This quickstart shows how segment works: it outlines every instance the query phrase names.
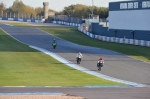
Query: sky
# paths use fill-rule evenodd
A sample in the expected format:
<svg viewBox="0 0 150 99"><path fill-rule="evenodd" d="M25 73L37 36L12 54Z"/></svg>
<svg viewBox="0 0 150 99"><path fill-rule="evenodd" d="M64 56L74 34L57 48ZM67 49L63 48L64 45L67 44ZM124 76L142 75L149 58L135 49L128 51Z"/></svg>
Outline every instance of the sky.
<svg viewBox="0 0 150 99"><path fill-rule="evenodd" d="M88 6L92 6L92 0L22 0L24 4L28 5L32 7L43 7L43 2L49 2L49 9L52 9L56 11L60 11L64 9L63 8L71 5L72 4L83 4ZM109 2L124 1L128 1L126 0L93 0L93 5L97 6L98 7L108 7L109 3ZM16 0L0 0L0 3L3 2L7 8L13 5L13 2Z"/></svg>

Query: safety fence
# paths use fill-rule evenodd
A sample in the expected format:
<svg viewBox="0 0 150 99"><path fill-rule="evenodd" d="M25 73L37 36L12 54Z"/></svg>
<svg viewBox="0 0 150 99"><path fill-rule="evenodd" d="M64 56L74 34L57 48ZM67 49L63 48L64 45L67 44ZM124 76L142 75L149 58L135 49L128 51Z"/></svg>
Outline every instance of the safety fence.
<svg viewBox="0 0 150 99"><path fill-rule="evenodd" d="M81 26L81 24L75 23L71 23L60 21L51 21L51 23L63 25L72 26L79 26L77 27Z"/></svg>
<svg viewBox="0 0 150 99"><path fill-rule="evenodd" d="M83 28L78 27L78 30L83 33L91 37L92 38L94 38L102 41L113 42L118 43L129 44L134 45L145 46L150 47L150 41L139 40L133 39L122 38L110 37L98 35L95 35L87 31L82 29Z"/></svg>
<svg viewBox="0 0 150 99"><path fill-rule="evenodd" d="M31 19L27 19L13 18L0 18L0 20L4 20L13 21L28 22L42 23L43 23L43 20L37 20ZM50 21L50 23L58 24L62 25L73 26L77 26L77 27L81 26L81 24L75 23L70 23L62 21Z"/></svg>
<svg viewBox="0 0 150 99"><path fill-rule="evenodd" d="M44 21L40 20L31 19L27 19L23 18L25 19L15 18L10 18L2 17L4 18L0 18L0 20L3 20L14 21L27 22L33 22L40 23Z"/></svg>

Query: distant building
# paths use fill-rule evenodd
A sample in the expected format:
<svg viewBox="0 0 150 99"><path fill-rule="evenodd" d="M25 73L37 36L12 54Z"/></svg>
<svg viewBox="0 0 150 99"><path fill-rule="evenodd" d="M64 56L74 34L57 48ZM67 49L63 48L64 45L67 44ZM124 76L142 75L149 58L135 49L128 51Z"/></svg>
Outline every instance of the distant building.
<svg viewBox="0 0 150 99"><path fill-rule="evenodd" d="M44 15L44 19L47 19L48 18L49 8L49 2L43 2L43 7Z"/></svg>
<svg viewBox="0 0 150 99"><path fill-rule="evenodd" d="M117 37L122 37L120 38L126 37L130 39L146 40L150 40L150 0L131 0L133 1L128 1L114 2L110 2L109 5L109 30L112 31L117 30Z"/></svg>

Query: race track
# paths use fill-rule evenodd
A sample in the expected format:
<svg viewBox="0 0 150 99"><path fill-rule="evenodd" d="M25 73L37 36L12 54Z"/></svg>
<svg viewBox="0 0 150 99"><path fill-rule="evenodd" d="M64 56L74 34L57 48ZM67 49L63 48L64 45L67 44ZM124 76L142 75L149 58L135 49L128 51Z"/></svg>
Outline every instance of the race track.
<svg viewBox="0 0 150 99"><path fill-rule="evenodd" d="M83 56L82 62L81 62L80 66L84 67L90 70L97 72L116 78L120 79L134 82L143 84L150 85L150 64L149 64L145 62L134 59L129 57L125 55L120 54L115 52L103 49L91 47L83 46L71 43L61 39L48 34L38 29L28 28L15 27L2 24L0 24L0 28L1 28L9 34L18 40L24 43L42 48L43 48L50 51L55 53L64 58L74 63L76 63L76 55L78 52L82 52ZM96 64L96 63L100 56L103 56L105 61L105 65L102 69L102 71L97 71ZM54 38L56 39L58 43L58 47L55 49L53 49L51 45L52 41ZM146 94L146 98L144 99L148 99L150 96L148 95L150 92L148 87L148 92L146 91L144 91L142 92ZM123 98L126 99L131 99L131 98L133 96L130 94L129 98ZM135 94L138 95L138 92L143 94L142 93L140 90ZM115 98L113 99L117 99L117 96L114 95ZM99 89L100 93L102 90L103 89ZM0 88L0 93L2 90L2 88ZM115 93L119 93L119 89L118 91ZM118 99L120 99L120 96L118 96ZM100 99L95 97L94 99ZM91 88L92 91L89 92L94 92ZM133 99L137 99L135 97Z"/></svg>
<svg viewBox="0 0 150 99"><path fill-rule="evenodd" d="M1 23L0 28L1 28L9 34L18 40L24 43L42 48L43 48L50 51L55 53L64 58L74 63L76 63L76 55L78 52L82 52L83 56L82 62L81 62L80 66L84 67L91 70L116 78L120 79L148 85L150 84L150 75L150 64L131 58L125 55L124 55L111 51L98 48L83 46L71 43L61 39L55 37L46 33L45 32L38 29L28 28L15 27L11 26L3 25ZM97 71L96 64L96 63L100 56L103 56L105 61L105 65L102 69L102 71ZM58 44L57 48L55 49L53 49L51 45L54 38L57 40Z"/></svg>
<svg viewBox="0 0 150 99"><path fill-rule="evenodd" d="M76 88L78 87L74 88L64 88L66 87L62 88L52 87L48 88L42 87L4 87L6 88L0 87L0 94L2 91L4 95L14 94L14 95L18 93L29 93L27 94L32 93L30 94L37 92L42 94L43 93L50 93L54 92L55 94L55 92L62 93L75 96L80 96L85 98L86 99L150 99L150 88ZM29 98L32 99L34 98ZM73 98L68 98L71 99ZM57 99L56 97L55 99Z"/></svg>

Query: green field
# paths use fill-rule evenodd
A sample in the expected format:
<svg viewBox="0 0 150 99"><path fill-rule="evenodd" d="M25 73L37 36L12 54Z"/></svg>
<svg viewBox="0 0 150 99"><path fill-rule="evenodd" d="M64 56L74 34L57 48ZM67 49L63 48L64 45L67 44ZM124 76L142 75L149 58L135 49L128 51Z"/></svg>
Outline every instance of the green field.
<svg viewBox="0 0 150 99"><path fill-rule="evenodd" d="M43 53L36 50L32 49L26 45L23 44L15 40L1 30L0 31L0 86L80 86L93 85L97 85L101 86L102 85L106 86L119 85L125 85L123 84L114 82L106 80L87 74L69 67L64 64L63 64L49 56Z"/></svg>

